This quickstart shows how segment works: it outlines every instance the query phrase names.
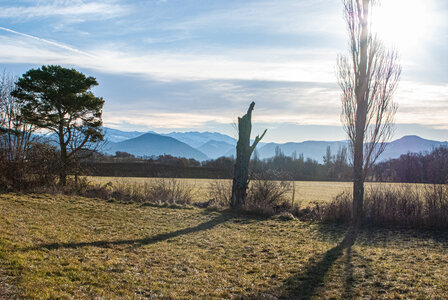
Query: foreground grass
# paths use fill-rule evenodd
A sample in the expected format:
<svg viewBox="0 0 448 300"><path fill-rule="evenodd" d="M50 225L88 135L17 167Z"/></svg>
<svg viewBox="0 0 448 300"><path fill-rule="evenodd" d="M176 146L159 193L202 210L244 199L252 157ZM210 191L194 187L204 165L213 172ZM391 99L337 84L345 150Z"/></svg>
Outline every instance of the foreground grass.
<svg viewBox="0 0 448 300"><path fill-rule="evenodd" d="M347 232L346 228L290 221L257 218L226 212L210 212L199 209L178 209L110 203L98 200L64 196L0 194L0 278L15 286L14 292L24 298L268 298L348 298L355 297L378 298L448 298L448 235L441 233L372 229L359 232Z"/></svg>

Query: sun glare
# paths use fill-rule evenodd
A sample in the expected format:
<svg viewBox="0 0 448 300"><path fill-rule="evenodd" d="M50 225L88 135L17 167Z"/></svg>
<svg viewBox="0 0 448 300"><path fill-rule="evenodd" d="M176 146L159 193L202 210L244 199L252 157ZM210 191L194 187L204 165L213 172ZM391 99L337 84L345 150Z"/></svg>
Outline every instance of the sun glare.
<svg viewBox="0 0 448 300"><path fill-rule="evenodd" d="M429 5L430 1L426 0L383 0L372 10L372 19L373 23L372 28L387 45L395 47L401 52L412 50L409 48L416 46L430 34L433 19L432 19Z"/></svg>

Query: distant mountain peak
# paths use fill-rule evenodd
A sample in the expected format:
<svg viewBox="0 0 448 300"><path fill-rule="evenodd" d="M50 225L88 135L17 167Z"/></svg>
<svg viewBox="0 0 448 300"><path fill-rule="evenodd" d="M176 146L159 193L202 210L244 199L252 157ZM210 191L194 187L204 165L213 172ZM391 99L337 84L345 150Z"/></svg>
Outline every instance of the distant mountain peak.
<svg viewBox="0 0 448 300"><path fill-rule="evenodd" d="M208 157L200 151L172 137L161 135L154 133L146 133L134 138L130 139L114 144L106 151L109 153L115 153L115 151L122 151L130 153L137 156L156 156L168 154L173 156L180 157L193 158L200 161L206 160Z"/></svg>
<svg viewBox="0 0 448 300"><path fill-rule="evenodd" d="M396 140L427 140L420 137L421 136L414 135L406 135Z"/></svg>

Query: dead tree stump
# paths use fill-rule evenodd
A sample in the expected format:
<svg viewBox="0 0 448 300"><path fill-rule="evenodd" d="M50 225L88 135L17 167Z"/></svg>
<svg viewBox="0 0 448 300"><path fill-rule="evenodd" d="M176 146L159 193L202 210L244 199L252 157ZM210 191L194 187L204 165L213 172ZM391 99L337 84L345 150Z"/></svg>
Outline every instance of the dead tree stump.
<svg viewBox="0 0 448 300"><path fill-rule="evenodd" d="M252 101L246 114L242 117L238 117L238 131L239 137L236 148L236 160L234 168L234 173L232 191L232 195L230 201L231 208L236 209L242 208L246 200L249 181L248 175L249 173L249 165L251 156L255 148L259 142L264 136L267 130L264 131L262 135L256 137L252 145L250 145L250 138L252 126L251 121L251 116L255 103Z"/></svg>

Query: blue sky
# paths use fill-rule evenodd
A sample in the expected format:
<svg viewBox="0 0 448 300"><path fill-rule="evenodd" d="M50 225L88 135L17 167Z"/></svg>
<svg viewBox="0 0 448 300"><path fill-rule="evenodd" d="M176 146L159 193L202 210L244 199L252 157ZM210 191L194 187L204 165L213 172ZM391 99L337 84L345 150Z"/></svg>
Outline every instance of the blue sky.
<svg viewBox="0 0 448 300"><path fill-rule="evenodd" d="M0 0L0 68L16 75L44 64L58 64L79 69L87 75L95 76L100 84L93 92L105 98L104 121L106 126L124 130L187 131L217 131L235 136L235 119L244 112L253 99L256 103L254 114L254 135L268 127L267 141L340 140L346 138L340 124L340 95L335 76L336 56L347 52L346 33L340 0L216 1L170 0L138 1L103 0L11 1ZM448 8L447 0L383 0L376 13L377 30L388 46L398 49L403 70L401 82L395 98L398 105L396 139L406 134L416 134L426 138L448 140Z"/></svg>

